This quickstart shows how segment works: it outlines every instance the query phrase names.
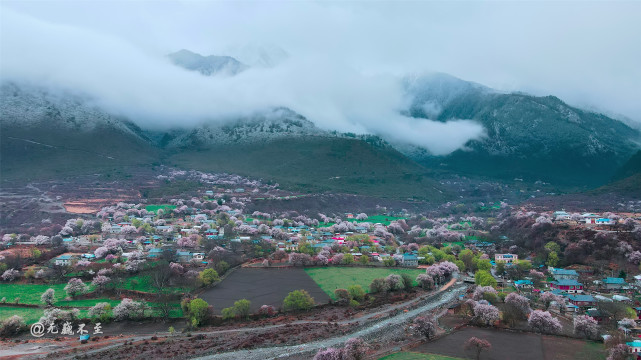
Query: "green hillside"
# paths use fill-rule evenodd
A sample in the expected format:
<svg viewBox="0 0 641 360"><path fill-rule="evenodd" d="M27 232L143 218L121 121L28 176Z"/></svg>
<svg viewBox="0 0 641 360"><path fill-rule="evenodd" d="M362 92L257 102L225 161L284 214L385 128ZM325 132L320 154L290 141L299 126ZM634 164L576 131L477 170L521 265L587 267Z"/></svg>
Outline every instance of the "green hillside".
<svg viewBox="0 0 641 360"><path fill-rule="evenodd" d="M596 194L613 193L641 198L641 151L639 151L628 160L617 172L612 182L593 191L591 193Z"/></svg>
<svg viewBox="0 0 641 360"><path fill-rule="evenodd" d="M0 169L3 181L12 180L50 179L83 174L101 173L105 174L114 171L122 171L128 167L146 166L157 160L159 152L146 142L131 134L127 134L114 128L106 127L98 127L89 132L71 131L52 126L40 124L36 127L32 126L25 127L9 126L3 126L0 137L0 152L1 156Z"/></svg>
<svg viewBox="0 0 641 360"><path fill-rule="evenodd" d="M439 190L439 184L430 178L431 174L427 169L411 160L390 147L355 139L306 137L276 140L268 143L258 143L227 146L198 151L182 151L170 157L169 162L177 166L215 172L227 172L273 180L285 186L303 191L317 191L328 190L392 198L413 198L434 201L443 199L446 195Z"/></svg>

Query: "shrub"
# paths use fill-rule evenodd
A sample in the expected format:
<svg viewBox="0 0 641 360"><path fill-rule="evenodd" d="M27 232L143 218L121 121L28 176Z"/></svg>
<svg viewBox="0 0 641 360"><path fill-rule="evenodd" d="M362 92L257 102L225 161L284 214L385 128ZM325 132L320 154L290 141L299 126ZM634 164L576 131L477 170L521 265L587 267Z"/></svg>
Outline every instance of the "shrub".
<svg viewBox="0 0 641 360"><path fill-rule="evenodd" d="M404 288L403 278L400 276L396 274L389 274L385 279L386 283L387 283L390 290L390 291L394 291L401 290Z"/></svg>
<svg viewBox="0 0 641 360"><path fill-rule="evenodd" d="M373 293L385 293L389 291L390 290L389 285L385 279L383 278L376 278L371 282L370 287L370 292Z"/></svg>
<svg viewBox="0 0 641 360"><path fill-rule="evenodd" d="M309 294L306 290L296 290L291 292L290 292L284 300L283 307L285 311L296 310L307 310L314 306L315 303L313 298Z"/></svg>
<svg viewBox="0 0 641 360"><path fill-rule="evenodd" d="M498 284L497 283L496 279L493 277L489 271L482 270L478 270L475 274L475 282L477 285L484 286L490 286L494 287Z"/></svg>
<svg viewBox="0 0 641 360"><path fill-rule="evenodd" d="M562 326L558 319L553 317L549 312L545 311L537 310L533 310L528 320L528 325L534 330L542 333L553 334L558 333L562 330Z"/></svg>
<svg viewBox="0 0 641 360"><path fill-rule="evenodd" d="M416 281L419 285L419 286L425 290L432 290L434 287L435 283L433 278L427 274L419 274L416 279Z"/></svg>
<svg viewBox="0 0 641 360"><path fill-rule="evenodd" d="M350 299L349 306L352 307L356 307L360 306L360 303L357 301L353 299L351 301Z"/></svg>
<svg viewBox="0 0 641 360"><path fill-rule="evenodd" d="M351 298L350 293L345 289L336 289L335 291L335 295L339 302L348 302Z"/></svg>
<svg viewBox="0 0 641 360"><path fill-rule="evenodd" d="M589 316L585 315L578 315L573 319L574 332L576 335L590 339L595 339L598 335L598 325L597 321L593 318Z"/></svg>
<svg viewBox="0 0 641 360"><path fill-rule="evenodd" d="M368 344L363 341L362 339L358 338L350 338L345 344L343 351L343 355L345 359L354 360L363 360L369 348Z"/></svg>
<svg viewBox="0 0 641 360"><path fill-rule="evenodd" d="M246 318L248 318L250 313L250 309L251 303L248 299L243 299L236 301L234 304L234 312L237 317Z"/></svg>
<svg viewBox="0 0 641 360"><path fill-rule="evenodd" d="M0 336L12 336L17 335L26 329L26 324L23 318L17 315L14 315L2 322L0 322Z"/></svg>
<svg viewBox="0 0 641 360"><path fill-rule="evenodd" d="M428 339L428 340L432 338L436 333L437 328L436 321L432 316L419 316L414 319L412 328L414 332Z"/></svg>
<svg viewBox="0 0 641 360"><path fill-rule="evenodd" d="M86 293L88 290L88 288L81 279L77 278L72 278L65 287L64 289L70 297L74 298L76 295Z"/></svg>
<svg viewBox="0 0 641 360"><path fill-rule="evenodd" d="M259 308L259 312L258 313L263 316L268 316L266 317L274 316L276 313L277 312L275 307L270 305L263 305Z"/></svg>
<svg viewBox="0 0 641 360"><path fill-rule="evenodd" d="M127 319L139 319L144 317L145 304L140 302L134 301L128 298L124 298L117 306L113 308L113 315L115 320L119 321Z"/></svg>
<svg viewBox="0 0 641 360"><path fill-rule="evenodd" d="M68 310L68 311L56 308L44 309L44 315L40 318L38 322L42 323L43 325L48 326L54 324L58 322L72 322L77 319L79 314L79 310L77 309Z"/></svg>
<svg viewBox="0 0 641 360"><path fill-rule="evenodd" d="M101 302L103 303L98 303L94 306L89 309L88 315L94 322L107 323L113 318L112 313L112 309L110 304L105 302Z"/></svg>
<svg viewBox="0 0 641 360"><path fill-rule="evenodd" d="M21 273L17 270L13 269L9 269L5 271L4 272L0 277L3 281L12 281L18 278L20 274Z"/></svg>
<svg viewBox="0 0 641 360"><path fill-rule="evenodd" d="M484 339L476 338L477 337L472 337L466 341L464 348L473 350L476 354L476 360L480 359L480 355L482 351L488 349L488 351L491 347L491 346L490 342Z"/></svg>
<svg viewBox="0 0 641 360"><path fill-rule="evenodd" d="M199 278L201 281L205 286L210 285L220 279L218 274L215 269L209 268L208 268L199 273Z"/></svg>
<svg viewBox="0 0 641 360"><path fill-rule="evenodd" d="M404 288L407 291L411 290L413 286L413 280L410 275L406 274L407 273L402 273L401 276L403 282Z"/></svg>
<svg viewBox="0 0 641 360"><path fill-rule="evenodd" d="M199 298L195 298L189 302L189 315L193 326L198 326L204 323L208 319L209 315L209 304L203 300Z"/></svg>
<svg viewBox="0 0 641 360"><path fill-rule="evenodd" d="M229 307L227 308L223 308L221 312L223 320L226 320L235 318L234 308L233 307Z"/></svg>
<svg viewBox="0 0 641 360"><path fill-rule="evenodd" d="M52 306L54 304L55 300L55 290L51 288L49 288L42 294L41 298L41 302L48 306Z"/></svg>
<svg viewBox="0 0 641 360"><path fill-rule="evenodd" d="M348 289L349 294L351 298L358 301L362 301L365 297L366 293L365 292L360 285L350 285Z"/></svg>

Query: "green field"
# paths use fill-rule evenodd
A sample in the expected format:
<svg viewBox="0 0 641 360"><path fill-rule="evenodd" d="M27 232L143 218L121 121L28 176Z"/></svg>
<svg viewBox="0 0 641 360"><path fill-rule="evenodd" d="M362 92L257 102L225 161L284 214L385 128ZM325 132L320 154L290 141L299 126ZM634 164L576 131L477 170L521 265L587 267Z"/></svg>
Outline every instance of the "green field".
<svg viewBox="0 0 641 360"><path fill-rule="evenodd" d="M464 360L459 358L440 355L432 354L426 354L414 352L400 352L394 354L388 355L378 359L381 360Z"/></svg>
<svg viewBox="0 0 641 360"><path fill-rule="evenodd" d="M17 315L22 317L28 325L37 321L43 316L44 310L43 308L28 308L4 306L0 306L0 322L12 316ZM172 308L169 313L169 318L182 318L184 315L179 303L172 304ZM160 311L155 309L156 304L147 302L147 303L151 308L151 317L160 317ZM112 308L116 305L120 303L120 301L105 299L98 299L94 303L103 302L108 302L112 304ZM88 309L79 309L79 318L88 318ZM146 315L150 314L147 310Z"/></svg>
<svg viewBox="0 0 641 360"><path fill-rule="evenodd" d="M10 283L0 283L0 299L5 297L7 303L13 303L18 296L20 304L41 304L40 297L47 289L52 288L55 292L56 305L61 306L92 306L101 301L111 302L113 300L103 299L90 299L74 300L64 301L67 295L64 289L67 283L53 284L32 284ZM150 275L138 275L127 278L118 288L153 293L155 292L152 283ZM175 293L182 293L189 292L191 288L175 287L169 289ZM92 284L86 283L91 291L95 290ZM133 285L134 279L139 283Z"/></svg>
<svg viewBox="0 0 641 360"><path fill-rule="evenodd" d="M361 285L366 292L369 292L369 286L373 279L385 277L390 274L400 274L404 273L408 274L414 279L420 274L426 271L422 269L402 269L380 268L364 268L354 267L350 268L336 267L325 267L323 268L306 268L305 271L319 286L324 291L333 299L335 299L334 290L341 288L345 289L354 284ZM413 285L417 285L415 281Z"/></svg>
<svg viewBox="0 0 641 360"><path fill-rule="evenodd" d="M16 315L20 316L24 319L27 324L30 324L38 321L43 314L43 308L32 308L10 307L0 306L0 322L12 316Z"/></svg>
<svg viewBox="0 0 641 360"><path fill-rule="evenodd" d="M152 212L156 213L159 209L163 209L166 213L168 209L169 210L172 210L176 208L176 205L164 204L160 205L148 205L144 208L149 212Z"/></svg>
<svg viewBox="0 0 641 360"><path fill-rule="evenodd" d="M66 283L58 284L27 284L3 283L0 286L0 298L6 297L7 303L13 302L16 297L20 298L19 304L41 304L40 299L41 295L48 289L50 288L54 289L56 301L61 301L67 296L64 290ZM91 284L87 283L90 289L94 289Z"/></svg>
<svg viewBox="0 0 641 360"><path fill-rule="evenodd" d="M156 291L153 286L152 282L151 275L138 275L127 278L123 285L117 287L123 289L140 291L144 292L155 293ZM193 290L189 288L177 287L171 287L167 289L175 293L185 293ZM133 284L133 280L137 280L137 284Z"/></svg>

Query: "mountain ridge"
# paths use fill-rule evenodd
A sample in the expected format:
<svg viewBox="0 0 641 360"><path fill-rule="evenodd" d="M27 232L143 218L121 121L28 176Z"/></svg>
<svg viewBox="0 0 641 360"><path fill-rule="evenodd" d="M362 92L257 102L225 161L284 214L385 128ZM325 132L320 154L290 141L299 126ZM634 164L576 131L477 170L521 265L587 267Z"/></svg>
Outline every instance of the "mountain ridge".
<svg viewBox="0 0 641 360"><path fill-rule="evenodd" d="M458 119L469 119L482 123L487 133L486 138L468 141L465 148L444 156L434 156L425 149L405 144L394 143L393 147L426 169L433 169L442 172L502 179L523 178L534 181L543 180L590 187L606 183L638 147L639 131L604 115L572 107L553 96L539 97L518 93L502 93L479 84L472 83L444 74L403 79L407 94L412 100L405 111L405 115L439 121ZM81 138L85 132L96 138L96 130L112 129L111 136L122 137L121 146L131 146L144 154L173 154L183 152L206 151L213 148L234 147L240 144L259 146L288 139L313 138L326 139L343 138L387 144L386 140L370 135L345 134L320 129L310 120L288 108L278 107L246 117L226 122L209 121L197 126L160 131L140 128L132 121L120 116L115 116L97 106L92 99L62 92L54 94L42 89L13 83L3 83L0 87L0 123L5 134L21 127L44 128L55 123L56 131L64 130ZM39 142L37 138L27 140Z"/></svg>

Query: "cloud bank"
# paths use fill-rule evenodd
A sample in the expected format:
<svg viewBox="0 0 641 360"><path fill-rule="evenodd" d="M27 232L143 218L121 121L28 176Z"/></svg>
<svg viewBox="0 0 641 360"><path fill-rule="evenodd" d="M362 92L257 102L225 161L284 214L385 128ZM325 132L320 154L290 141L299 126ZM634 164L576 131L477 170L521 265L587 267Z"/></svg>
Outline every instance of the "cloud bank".
<svg viewBox="0 0 641 360"><path fill-rule="evenodd" d="M437 154L449 153L484 133L481 125L463 120L444 123L402 117L398 112L407 105L400 87L399 77L411 72L442 71L503 90L523 90L542 95L554 94L574 104L587 105L641 119L641 68L641 45L635 37L641 30L635 16L641 9L641 3L540 4L480 3L403 3L396 7L388 3L332 3L156 2L151 6L142 2L5 2L1 3L1 76L5 79L23 81L90 94L100 106L134 120L144 127L165 128L176 126L191 126L207 120L226 121L277 106L286 106L303 115L323 129L376 134L390 140L422 146ZM203 54L233 55L271 66L256 66L236 76L209 78L172 66L164 56L183 47ZM276 66L256 52L248 55L244 44L275 44L289 55L280 57Z"/></svg>

